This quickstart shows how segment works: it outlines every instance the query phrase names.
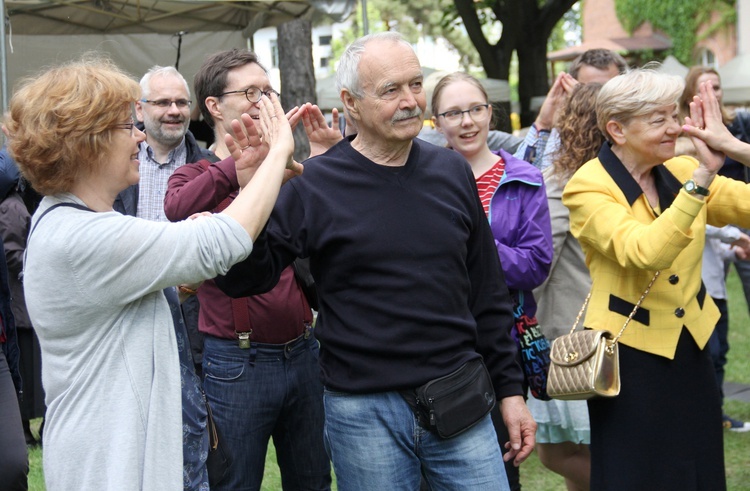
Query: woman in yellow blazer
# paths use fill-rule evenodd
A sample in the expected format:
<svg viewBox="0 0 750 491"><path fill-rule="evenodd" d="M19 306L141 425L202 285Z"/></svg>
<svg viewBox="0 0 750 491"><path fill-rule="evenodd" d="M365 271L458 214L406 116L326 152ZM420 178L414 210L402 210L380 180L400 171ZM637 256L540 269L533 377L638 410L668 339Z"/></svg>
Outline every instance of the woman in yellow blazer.
<svg viewBox="0 0 750 491"><path fill-rule="evenodd" d="M570 210L571 231L581 244L593 283L585 326L617 333L657 270L662 272L620 340L621 392L617 398L589 400L592 464L591 489L600 490L719 490L726 489L719 394L706 344L720 314L701 283L701 264L706 224L750 226L750 189L746 184L716 175L725 157L693 135L700 160L674 156L675 142L681 131L676 108L683 86L682 79L641 68L616 77L604 85L597 99L597 124L607 139L597 158L580 168L566 186L562 200Z"/></svg>

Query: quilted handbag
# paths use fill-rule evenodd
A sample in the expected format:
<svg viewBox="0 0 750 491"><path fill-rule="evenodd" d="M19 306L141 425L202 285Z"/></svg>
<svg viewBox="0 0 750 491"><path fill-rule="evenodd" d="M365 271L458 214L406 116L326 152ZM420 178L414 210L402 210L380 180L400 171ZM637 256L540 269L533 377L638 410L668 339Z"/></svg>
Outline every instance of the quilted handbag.
<svg viewBox="0 0 750 491"><path fill-rule="evenodd" d="M547 383L547 393L552 399L569 400L584 400L596 397L614 397L620 393L620 379L618 349L617 342L630 322L661 272L657 271L631 312L617 335L613 336L609 331L585 329L581 331L576 331L580 319L588 304L590 293L586 299L570 332L553 340L550 358L551 363Z"/></svg>

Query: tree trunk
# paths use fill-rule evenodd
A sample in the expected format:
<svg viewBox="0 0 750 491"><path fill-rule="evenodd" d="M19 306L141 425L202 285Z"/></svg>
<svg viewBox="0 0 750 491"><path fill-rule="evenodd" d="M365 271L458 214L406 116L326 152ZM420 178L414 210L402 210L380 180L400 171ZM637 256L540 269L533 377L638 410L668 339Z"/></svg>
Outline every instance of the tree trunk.
<svg viewBox="0 0 750 491"><path fill-rule="evenodd" d="M277 42L279 58L279 66L281 82L282 105L285 111L308 102L317 103L313 62L312 55L312 25L310 20L300 18L282 24L277 27ZM294 131L295 147L294 158L298 161L304 160L310 154L310 146L302 124L298 124Z"/></svg>
<svg viewBox="0 0 750 491"><path fill-rule="evenodd" d="M518 88L520 107L520 119L522 127L530 126L534 121L538 112L538 108L532 110L531 103L532 97L544 96L548 92L549 86L547 71L546 43L520 44L517 49L519 77L519 84Z"/></svg>
<svg viewBox="0 0 750 491"><path fill-rule="evenodd" d="M467 32L468 36L478 53L487 77L503 80L509 80L510 62L514 47L514 37L506 34L515 28L512 24L503 28L503 37L495 44L489 44L482 30L482 23L477 13L476 6L474 0L454 0L454 4ZM511 132L510 111L510 101L490 101L496 109L493 113L492 128L508 132Z"/></svg>
<svg viewBox="0 0 750 491"><path fill-rule="evenodd" d="M537 111L531 109L531 98L537 96L545 96L548 90L546 55L547 41L555 25L578 0L499 0L480 2L473 0L453 0L456 9L463 22L470 40L477 50L488 77L508 80L512 52L516 50L519 62L518 90L521 109L520 116L522 126L528 126L534 121ZM490 7L496 20L500 22L503 28L500 40L495 44L489 43L482 29L483 24L476 9ZM502 128L501 122L497 125Z"/></svg>

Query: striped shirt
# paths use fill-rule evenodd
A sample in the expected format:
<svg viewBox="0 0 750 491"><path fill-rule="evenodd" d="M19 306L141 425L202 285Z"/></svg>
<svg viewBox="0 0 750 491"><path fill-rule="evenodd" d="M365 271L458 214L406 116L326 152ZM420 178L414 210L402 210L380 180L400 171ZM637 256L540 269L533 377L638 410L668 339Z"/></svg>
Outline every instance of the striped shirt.
<svg viewBox="0 0 750 491"><path fill-rule="evenodd" d="M499 160L486 172L476 180L478 190L480 199L484 208L485 214L489 217L489 212L490 202L504 174L505 166L505 161L500 157Z"/></svg>

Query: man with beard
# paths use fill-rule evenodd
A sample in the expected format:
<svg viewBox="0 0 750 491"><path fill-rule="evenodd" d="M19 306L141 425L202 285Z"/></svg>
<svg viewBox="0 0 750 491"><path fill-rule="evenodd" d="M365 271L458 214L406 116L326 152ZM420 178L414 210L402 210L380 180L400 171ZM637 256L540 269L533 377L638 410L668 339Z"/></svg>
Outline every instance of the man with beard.
<svg viewBox="0 0 750 491"><path fill-rule="evenodd" d="M114 209L122 213L154 221L167 221L163 204L169 178L178 167L205 158L210 152L201 148L188 130L191 102L188 84L182 75L173 67L153 66L143 77L140 82L143 97L135 104L136 116L146 135L146 140L139 144L140 179L138 183L122 191L115 200ZM182 385L184 490L199 491L208 490L208 478L205 463L208 446L208 434L206 430L206 411L198 369L202 362L203 339L198 330L198 316L199 304L196 297L190 296L181 306L175 287L163 290L172 310L178 344Z"/></svg>
<svg viewBox="0 0 750 491"><path fill-rule="evenodd" d="M154 66L141 78L142 98L135 105L137 120L143 124L146 140L140 144L138 159L140 163L140 183L130 187L121 193L115 204L116 210L119 202L125 213L150 220L167 221L163 204L169 178L176 169L186 163L196 162L208 156L209 152L201 148L188 130L190 119L190 108L192 103L187 82L181 74L173 67Z"/></svg>

